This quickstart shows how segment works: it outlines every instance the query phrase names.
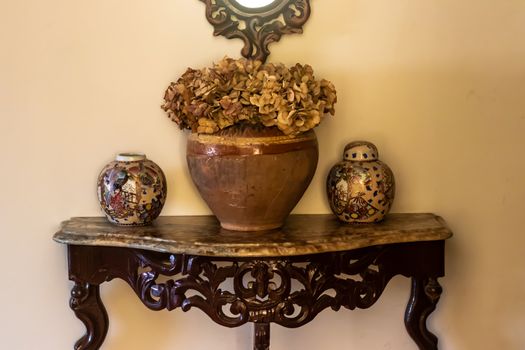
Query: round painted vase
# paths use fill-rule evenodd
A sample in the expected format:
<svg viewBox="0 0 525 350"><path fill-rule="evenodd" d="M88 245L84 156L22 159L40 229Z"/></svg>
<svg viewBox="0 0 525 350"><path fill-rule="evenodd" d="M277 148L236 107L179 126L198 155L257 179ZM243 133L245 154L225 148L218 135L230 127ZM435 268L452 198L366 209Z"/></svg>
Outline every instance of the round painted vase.
<svg viewBox="0 0 525 350"><path fill-rule="evenodd" d="M191 134L188 139L187 148L187 162L192 179L202 197L225 229L239 231L256 231L269 230L281 227L287 217L305 192L315 172L318 160L318 145L315 133L311 131L293 137L284 135L278 128L259 127L247 125L232 126L213 135Z"/></svg>
<svg viewBox="0 0 525 350"><path fill-rule="evenodd" d="M131 153L123 153L116 156L116 160L105 166L98 178L98 194L99 202L109 221L115 224L120 225L142 226L150 223L159 216L166 199L167 187L165 176L160 167L149 159L143 154Z"/></svg>
<svg viewBox="0 0 525 350"><path fill-rule="evenodd" d="M394 176L390 168L378 159L378 150L374 144L364 141L358 141L347 144L344 150L343 160L335 165L331 170L327 179L327 193L331 209L341 221L349 223L371 223L381 221L389 211L393 202L395 193L395 183Z"/></svg>

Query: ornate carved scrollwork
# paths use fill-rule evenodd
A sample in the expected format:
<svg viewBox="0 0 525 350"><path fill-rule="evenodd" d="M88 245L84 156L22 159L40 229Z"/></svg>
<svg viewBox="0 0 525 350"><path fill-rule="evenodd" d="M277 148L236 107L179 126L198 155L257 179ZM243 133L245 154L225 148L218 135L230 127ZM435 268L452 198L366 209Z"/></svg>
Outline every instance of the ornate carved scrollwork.
<svg viewBox="0 0 525 350"><path fill-rule="evenodd" d="M245 7L234 0L199 0L205 3L207 20L214 26L214 36L223 35L229 39L238 38L243 40L244 46L241 52L244 57L264 61L270 53L268 47L270 43L279 41L283 34L302 33L302 27L310 16L310 7L309 0L277 0L266 6L254 9Z"/></svg>
<svg viewBox="0 0 525 350"><path fill-rule="evenodd" d="M235 327L250 321L255 324L254 338L255 350L268 349L271 321L287 327L299 327L314 319L318 313L329 307L336 311L342 307L350 309L370 307L377 301L389 280L399 274L412 278L412 291L405 315L405 324L408 332L420 349L437 349L438 338L427 329L426 320L435 308L442 291L437 279L444 275L444 241L430 241L375 246L354 250L294 257L290 256L262 258L223 258L164 253L127 248L73 245L68 245L69 276L75 283L71 293L70 305L79 319L85 324L87 332L75 345L76 350L94 350L100 348L108 329L108 317L99 295L99 285L114 278L123 279L131 286L146 306L154 310L181 308L184 312L194 307L201 309L220 325Z"/></svg>
<svg viewBox="0 0 525 350"><path fill-rule="evenodd" d="M337 311L341 306L349 309L370 307L378 299L390 277L381 273L380 257L384 249L378 248L362 251L313 255L305 257L298 257L245 260L167 254L160 260L159 255L143 251L136 251L137 267L136 280L127 280L146 306L154 310L181 308L184 312L194 307L201 309L219 324L230 327L239 326L247 322L264 323L274 322L286 327L298 327L312 320L319 313L329 307ZM175 277L164 282L157 281L160 275Z"/></svg>

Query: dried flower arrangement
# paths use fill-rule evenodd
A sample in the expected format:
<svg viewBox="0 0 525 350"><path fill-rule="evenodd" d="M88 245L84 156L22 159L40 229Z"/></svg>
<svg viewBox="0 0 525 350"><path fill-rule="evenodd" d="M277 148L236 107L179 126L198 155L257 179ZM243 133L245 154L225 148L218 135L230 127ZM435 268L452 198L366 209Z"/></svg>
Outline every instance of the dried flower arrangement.
<svg viewBox="0 0 525 350"><path fill-rule="evenodd" d="M176 82L170 84L165 94L163 108L171 119L182 129L189 129L193 132L211 134L240 123L261 124L267 127L277 127L286 135L295 135L310 130L320 123L325 113L334 114L334 108L337 98L334 84L324 79L316 80L313 74L313 69L308 65L297 64L291 68L281 64L265 63L244 59L233 59L227 57L210 67L197 70L189 68Z"/></svg>

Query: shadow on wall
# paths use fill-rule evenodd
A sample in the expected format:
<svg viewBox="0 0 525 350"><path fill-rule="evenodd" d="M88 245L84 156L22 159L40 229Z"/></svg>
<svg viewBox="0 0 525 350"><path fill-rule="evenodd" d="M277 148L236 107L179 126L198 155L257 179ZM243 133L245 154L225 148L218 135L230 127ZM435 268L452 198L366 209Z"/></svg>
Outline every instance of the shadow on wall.
<svg viewBox="0 0 525 350"><path fill-rule="evenodd" d="M110 282L101 284L101 297L109 315L109 330L108 335L103 345L103 349L120 350L142 350L151 348L160 349L173 349L177 348L201 350L215 348L228 348L232 350L244 350L252 344L252 328L250 324L234 329L226 328L214 323L204 312L197 308L193 308L184 313L180 308L170 311L165 310L155 311L148 309L125 282L117 278Z"/></svg>
<svg viewBox="0 0 525 350"><path fill-rule="evenodd" d="M128 284L118 278L108 283L101 284L101 296L109 316L109 331L103 347L117 350L122 349L131 350L148 349L153 345L159 349L170 348L169 342L177 335L178 331L173 315L165 311L155 312L145 307L140 300L134 293Z"/></svg>

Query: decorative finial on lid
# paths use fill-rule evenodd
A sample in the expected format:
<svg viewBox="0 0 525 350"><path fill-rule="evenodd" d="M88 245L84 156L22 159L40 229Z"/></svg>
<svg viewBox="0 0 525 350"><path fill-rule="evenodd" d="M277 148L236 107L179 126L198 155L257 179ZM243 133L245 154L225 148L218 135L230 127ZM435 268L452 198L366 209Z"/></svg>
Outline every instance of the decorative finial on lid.
<svg viewBox="0 0 525 350"><path fill-rule="evenodd" d="M355 141L346 145L344 151L343 160L348 161L373 161L378 160L379 155L377 148L373 143L365 141Z"/></svg>

